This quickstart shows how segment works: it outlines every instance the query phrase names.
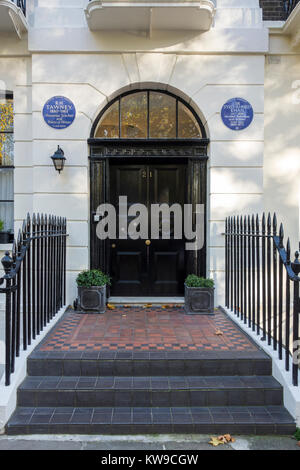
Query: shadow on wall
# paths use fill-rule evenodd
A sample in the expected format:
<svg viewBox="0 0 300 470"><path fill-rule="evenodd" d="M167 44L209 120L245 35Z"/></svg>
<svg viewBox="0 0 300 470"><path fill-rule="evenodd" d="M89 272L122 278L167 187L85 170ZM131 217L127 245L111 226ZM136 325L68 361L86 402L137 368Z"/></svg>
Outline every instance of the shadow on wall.
<svg viewBox="0 0 300 470"><path fill-rule="evenodd" d="M300 64L298 56L281 56L276 63L266 65L265 100L265 147L264 176L265 206L267 211L276 212L278 220L282 221L285 228L285 234L290 237L292 249L298 249L299 233L299 212L300 190L299 182L300 174L300 152L299 148L300 134L300 97L299 90Z"/></svg>

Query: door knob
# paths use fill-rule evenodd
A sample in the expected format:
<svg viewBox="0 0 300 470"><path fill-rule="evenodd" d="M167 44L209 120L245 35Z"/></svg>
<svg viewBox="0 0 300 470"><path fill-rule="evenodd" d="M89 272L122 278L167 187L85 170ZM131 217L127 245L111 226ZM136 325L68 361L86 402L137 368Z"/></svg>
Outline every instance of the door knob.
<svg viewBox="0 0 300 470"><path fill-rule="evenodd" d="M112 248L116 248L116 244L113 243L111 246Z"/></svg>
<svg viewBox="0 0 300 470"><path fill-rule="evenodd" d="M145 243L148 247L151 243L151 241L150 240L146 240Z"/></svg>

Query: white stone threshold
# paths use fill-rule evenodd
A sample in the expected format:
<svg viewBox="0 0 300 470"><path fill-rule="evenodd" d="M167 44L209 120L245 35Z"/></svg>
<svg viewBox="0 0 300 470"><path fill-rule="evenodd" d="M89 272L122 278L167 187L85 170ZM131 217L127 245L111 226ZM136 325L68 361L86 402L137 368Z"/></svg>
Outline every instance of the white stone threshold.
<svg viewBox="0 0 300 470"><path fill-rule="evenodd" d="M151 304L155 305L174 304L172 305L180 304L180 305L184 304L184 297L121 297L113 296L108 299L108 303L118 304L125 305L123 304L130 305L138 305Z"/></svg>
<svg viewBox="0 0 300 470"><path fill-rule="evenodd" d="M279 360L278 355L278 351L274 351L272 346L269 346L266 341L261 341L262 331L260 336L258 335L239 318L231 311L224 307L220 307L242 330L246 332L255 343L271 357L272 361L272 373L274 377L283 387L283 393L284 405L295 420L298 427L300 427L300 379L299 382L299 386L294 386L292 382L292 371L285 371L285 360ZM298 376L299 378L299 371Z"/></svg>
<svg viewBox="0 0 300 470"><path fill-rule="evenodd" d="M66 311L67 306L63 306L59 311L43 330L26 350L20 352L20 357L17 357L15 363L15 372L11 376L11 383L9 386L5 386L5 372L3 375L0 382L0 434L4 434L4 427L7 422L14 411L17 403L17 391L18 387L26 377L27 373L27 358L49 332Z"/></svg>

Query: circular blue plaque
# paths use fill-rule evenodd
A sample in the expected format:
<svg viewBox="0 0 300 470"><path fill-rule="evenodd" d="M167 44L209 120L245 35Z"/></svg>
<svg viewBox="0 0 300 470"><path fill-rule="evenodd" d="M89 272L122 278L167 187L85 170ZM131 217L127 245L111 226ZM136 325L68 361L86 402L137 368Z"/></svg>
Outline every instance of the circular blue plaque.
<svg viewBox="0 0 300 470"><path fill-rule="evenodd" d="M242 130L248 127L252 123L254 113L251 104L247 101L241 98L234 98L227 101L223 106L221 112L222 121L229 129L234 130Z"/></svg>
<svg viewBox="0 0 300 470"><path fill-rule="evenodd" d="M43 108L43 116L46 123L51 127L55 129L64 129L70 126L73 122L75 118L76 114L76 110L74 104L68 98L61 96L54 96L48 100L45 104Z"/></svg>

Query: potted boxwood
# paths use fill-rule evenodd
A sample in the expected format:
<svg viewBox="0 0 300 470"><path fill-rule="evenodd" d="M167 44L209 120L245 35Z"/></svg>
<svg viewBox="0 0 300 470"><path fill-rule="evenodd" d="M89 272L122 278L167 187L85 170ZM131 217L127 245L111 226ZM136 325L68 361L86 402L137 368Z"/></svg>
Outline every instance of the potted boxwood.
<svg viewBox="0 0 300 470"><path fill-rule="evenodd" d="M214 314L214 280L205 278L193 274L189 274L185 281L185 312L188 314Z"/></svg>
<svg viewBox="0 0 300 470"><path fill-rule="evenodd" d="M79 274L76 279L78 291L78 297L74 303L75 310L80 310L89 313L104 313L106 308L106 285L110 285L110 277L106 274L100 270L94 269L92 270L85 270L80 273Z"/></svg>
<svg viewBox="0 0 300 470"><path fill-rule="evenodd" d="M0 219L0 244L8 244L10 242L10 238L9 233L4 231L4 224L3 220Z"/></svg>

